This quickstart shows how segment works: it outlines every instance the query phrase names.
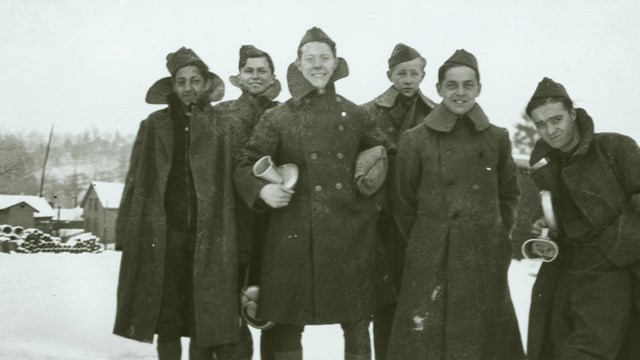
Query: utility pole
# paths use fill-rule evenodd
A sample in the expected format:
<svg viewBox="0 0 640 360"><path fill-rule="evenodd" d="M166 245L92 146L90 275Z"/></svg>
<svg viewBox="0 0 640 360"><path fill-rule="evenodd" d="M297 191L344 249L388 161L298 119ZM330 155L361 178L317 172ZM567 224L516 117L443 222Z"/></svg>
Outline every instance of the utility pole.
<svg viewBox="0 0 640 360"><path fill-rule="evenodd" d="M52 124L47 145L46 150L43 167L42 168L42 172L40 186L39 197L43 197L43 190L44 186L45 176L46 167L49 155L51 143L52 141L52 137L54 126L54 124Z"/></svg>

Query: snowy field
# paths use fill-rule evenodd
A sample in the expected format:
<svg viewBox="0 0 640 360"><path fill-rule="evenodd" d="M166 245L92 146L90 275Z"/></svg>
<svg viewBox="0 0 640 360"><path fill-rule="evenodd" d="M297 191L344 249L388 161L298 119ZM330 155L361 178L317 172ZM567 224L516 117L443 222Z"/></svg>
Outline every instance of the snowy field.
<svg viewBox="0 0 640 360"><path fill-rule="evenodd" d="M0 254L0 359L15 360L31 359L36 360L85 360L156 359L155 345L136 342L112 335L116 298L117 277L120 259L120 252L109 251L99 254ZM303 338L305 360L342 360L343 341L340 326L311 326L306 328ZM510 286L522 334L526 339L526 322L530 298L530 294L538 264L524 261L513 261L509 273ZM259 332L253 331L255 349L259 349ZM183 340L184 356L186 360L187 343ZM257 350L254 359L260 359Z"/></svg>

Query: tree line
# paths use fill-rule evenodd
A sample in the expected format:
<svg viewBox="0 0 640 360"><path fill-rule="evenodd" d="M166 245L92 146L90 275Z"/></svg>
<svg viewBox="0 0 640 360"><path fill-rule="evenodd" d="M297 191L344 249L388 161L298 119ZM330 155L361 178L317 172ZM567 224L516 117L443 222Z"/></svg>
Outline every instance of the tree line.
<svg viewBox="0 0 640 360"><path fill-rule="evenodd" d="M105 133L95 128L90 128L78 133L54 131L48 160L45 172L43 196L55 206L68 207L79 206L85 191L92 180L116 182L122 182L126 174L132 145L134 138L134 134L122 134L118 131ZM34 130L27 132L10 132L0 130L0 194L27 195L39 195L41 178L48 138L48 132L41 130Z"/></svg>

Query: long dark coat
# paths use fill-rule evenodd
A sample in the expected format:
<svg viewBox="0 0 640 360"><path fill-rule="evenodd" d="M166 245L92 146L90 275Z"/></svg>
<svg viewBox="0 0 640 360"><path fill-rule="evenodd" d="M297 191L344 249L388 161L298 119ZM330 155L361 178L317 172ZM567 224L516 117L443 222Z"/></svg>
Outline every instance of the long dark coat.
<svg viewBox="0 0 640 360"><path fill-rule="evenodd" d="M392 196L393 212L401 231L408 241L402 285L387 356L389 360L456 359L524 359L517 321L508 288L507 273L511 257L509 234L514 222L514 212L519 195L515 165L511 155L511 147L507 131L490 124L478 104L464 117L459 117L438 104L422 124L406 132L401 139L397 156Z"/></svg>
<svg viewBox="0 0 640 360"><path fill-rule="evenodd" d="M230 129L232 155L235 160L253 132L255 126L266 110L273 108L279 104L275 99L280 91L280 85L277 80L270 88L258 97L253 96L245 91L238 99L219 103L214 106L215 116ZM266 220L264 214L253 212L239 196L236 199L236 218L238 225L236 232L241 265L240 285L244 287L246 266L250 264L250 275L247 279L248 284L259 284L259 270L266 227Z"/></svg>
<svg viewBox="0 0 640 360"><path fill-rule="evenodd" d="M359 151L384 143L366 112L354 104L335 93L333 83L328 84L325 94L319 95L292 64L289 69L288 83L293 98L264 114L247 145L235 174L238 191L252 208L266 210L267 206L258 197L259 191L267 183L252 176L251 167L261 156L270 155L277 164L293 163L299 167L299 179L292 198L287 207L268 210L269 218L262 267L260 308L258 316L263 319L288 324L331 324L361 320L373 314L373 252L377 234L375 227L378 211L372 200L357 194L354 179L354 165ZM339 67L334 73L333 81L347 74L346 63L340 58Z"/></svg>
<svg viewBox="0 0 640 360"><path fill-rule="evenodd" d="M559 178L564 180L574 202L589 223L601 233L596 244L609 261L618 266L629 269L634 275L632 282L635 294L635 312L628 338L622 353L616 359L637 359L640 351L640 270L640 148L630 137L613 133L594 133L593 119L582 109L577 109L577 121L582 140L573 156L571 164L558 173L557 163L559 159L556 152L542 140L538 141L531 155L530 164L534 165L544 158L548 160L548 164L534 171L531 176L539 189L551 191L553 200L560 199ZM557 278L561 265L558 261L542 264L532 292L528 339L528 359L544 360L541 356L544 352L544 339L548 330L548 315L550 311ZM554 207L558 206L554 201Z"/></svg>
<svg viewBox="0 0 640 360"><path fill-rule="evenodd" d="M134 144L131 160L116 224L116 240L123 251L119 276L117 312L114 333L135 340L152 342L160 309L164 271L165 250L167 230L164 199L167 180L172 160L174 137L169 109L164 109L153 113L142 122ZM200 347L238 342L239 337L239 290L237 285L238 271L231 155L230 142L223 127L212 115L211 105L207 105L203 111L194 108L190 122L191 140L189 157L197 199L198 216L193 278L197 339Z"/></svg>
<svg viewBox="0 0 640 360"><path fill-rule="evenodd" d="M392 216L389 200L389 187L390 181L386 181L382 189L376 197L380 204L382 210L378 226L381 240L376 253L376 294L377 308L384 308L395 303L403 269L405 244ZM392 86L383 93L371 101L362 105L364 109L368 112L378 127L387 137L392 144L397 145L401 135L406 131L420 124L436 105L433 101L418 91L414 100L407 112L397 100L401 93ZM391 154L388 157L388 174L394 173L395 156Z"/></svg>

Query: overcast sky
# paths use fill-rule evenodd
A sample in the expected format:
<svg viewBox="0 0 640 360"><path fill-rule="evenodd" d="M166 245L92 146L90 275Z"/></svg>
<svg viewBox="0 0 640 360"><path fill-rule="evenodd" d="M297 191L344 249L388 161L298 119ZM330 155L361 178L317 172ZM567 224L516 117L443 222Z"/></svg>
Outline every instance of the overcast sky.
<svg viewBox="0 0 640 360"><path fill-rule="evenodd" d="M262 1L166 1L3 0L0 4L0 129L12 131L49 128L53 122L60 131L80 130L94 126L103 131L135 132L141 120L161 106L144 104L145 93L153 82L167 75L165 56L183 46L193 48L213 70L226 81L225 100L236 98L240 92L227 81L229 76L237 73L238 49L243 44L252 44L270 53L274 59L277 78L286 79L286 67L294 60L298 42L308 28L319 25L337 44L338 54L349 62L351 76L336 83L338 92L356 103L368 102L390 86L386 76L387 60L395 43L403 42L416 48L428 61L426 77L422 85L423 92L436 101L441 101L435 90L438 68L456 49L463 48L475 54L478 59L483 87L478 101L495 124L512 129L539 81L546 75L563 84L579 106L584 108L594 117L597 131L619 131L640 140L640 115L632 112L640 101L640 3L636 0L612 1L471 1L384 0ZM285 100L290 96L285 85L279 100Z"/></svg>

